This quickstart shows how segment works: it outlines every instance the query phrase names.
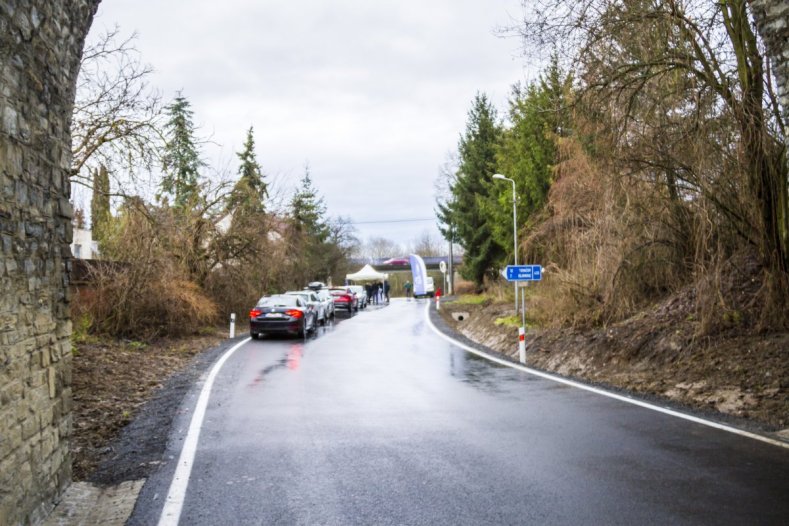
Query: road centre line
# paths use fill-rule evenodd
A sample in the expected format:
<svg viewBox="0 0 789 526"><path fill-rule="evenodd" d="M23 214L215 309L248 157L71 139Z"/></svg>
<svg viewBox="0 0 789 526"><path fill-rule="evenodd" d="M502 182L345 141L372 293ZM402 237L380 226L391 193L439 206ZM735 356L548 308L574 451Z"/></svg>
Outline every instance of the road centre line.
<svg viewBox="0 0 789 526"><path fill-rule="evenodd" d="M600 395L696 423L784 448L789 450L789 443L762 435L684 413L665 407L658 406L647 402L618 394L531 368L485 353L454 339L440 331L433 323L430 317L431 302L428 300L424 312L427 323L437 335L454 345L466 351L498 364L516 369L529 374L594 393Z"/></svg>
<svg viewBox="0 0 789 526"><path fill-rule="evenodd" d="M211 369L201 390L181 451L173 478L159 519L158 526L177 526L179 521L196 452L199 436L206 411L211 390L216 376L223 365L235 351L251 340L248 336L224 353Z"/></svg>

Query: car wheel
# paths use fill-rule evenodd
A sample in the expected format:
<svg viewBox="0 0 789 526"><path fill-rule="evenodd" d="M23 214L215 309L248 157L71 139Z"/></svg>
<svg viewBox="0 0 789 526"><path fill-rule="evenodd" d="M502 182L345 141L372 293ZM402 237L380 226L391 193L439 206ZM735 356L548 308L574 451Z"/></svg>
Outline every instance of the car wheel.
<svg viewBox="0 0 789 526"><path fill-rule="evenodd" d="M251 331L250 335L253 340L255 340L259 339L260 335L258 333L252 332Z"/></svg>

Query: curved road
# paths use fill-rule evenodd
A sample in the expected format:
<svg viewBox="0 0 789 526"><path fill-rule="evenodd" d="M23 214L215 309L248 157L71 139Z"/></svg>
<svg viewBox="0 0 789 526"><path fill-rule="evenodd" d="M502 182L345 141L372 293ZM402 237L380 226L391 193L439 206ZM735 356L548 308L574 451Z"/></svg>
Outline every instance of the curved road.
<svg viewBox="0 0 789 526"><path fill-rule="evenodd" d="M207 407L180 518L181 525L348 524L472 524L789 524L789 449L767 444L536 377L471 355L437 336L427 323L423 301L393 301L390 306L364 312L320 331L319 335L306 341L279 339L247 342L219 370ZM156 524L176 465L172 460L147 482L129 524ZM196 397L189 398L177 423L169 457L176 460Z"/></svg>

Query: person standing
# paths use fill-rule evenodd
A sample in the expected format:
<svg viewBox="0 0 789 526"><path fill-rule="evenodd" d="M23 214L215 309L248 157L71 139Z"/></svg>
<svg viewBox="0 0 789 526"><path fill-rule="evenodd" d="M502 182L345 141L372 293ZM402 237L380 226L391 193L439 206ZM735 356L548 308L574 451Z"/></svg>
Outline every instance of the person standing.
<svg viewBox="0 0 789 526"><path fill-rule="evenodd" d="M388 281L389 280L385 280L383 286L385 301L388 305L390 298L389 294L390 292L390 285Z"/></svg>
<svg viewBox="0 0 789 526"><path fill-rule="evenodd" d="M410 281L406 281L403 287L404 288L404 292L407 299L410 299L411 295L411 285Z"/></svg>

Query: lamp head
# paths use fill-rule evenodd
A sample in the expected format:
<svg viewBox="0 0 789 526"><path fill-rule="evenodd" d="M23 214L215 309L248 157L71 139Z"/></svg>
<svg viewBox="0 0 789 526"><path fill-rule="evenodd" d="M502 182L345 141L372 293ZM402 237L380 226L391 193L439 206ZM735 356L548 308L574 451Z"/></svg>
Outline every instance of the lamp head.
<svg viewBox="0 0 789 526"><path fill-rule="evenodd" d="M507 179L504 175L500 174L496 173L498 174L495 174L491 177L494 179L504 180Z"/></svg>

